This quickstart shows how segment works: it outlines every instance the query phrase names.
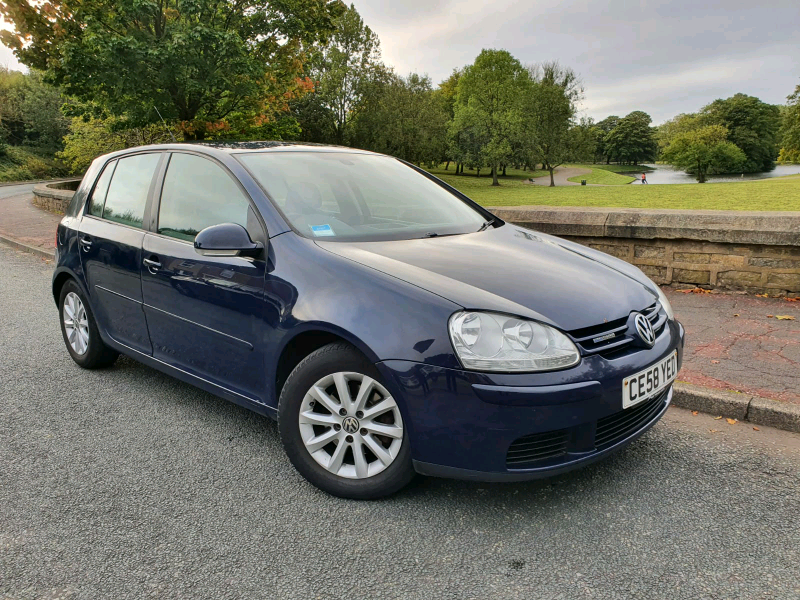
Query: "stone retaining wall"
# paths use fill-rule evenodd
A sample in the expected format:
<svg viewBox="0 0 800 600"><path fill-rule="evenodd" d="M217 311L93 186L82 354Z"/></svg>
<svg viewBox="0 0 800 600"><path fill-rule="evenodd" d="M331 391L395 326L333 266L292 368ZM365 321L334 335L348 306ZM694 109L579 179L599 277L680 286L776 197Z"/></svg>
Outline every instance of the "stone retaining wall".
<svg viewBox="0 0 800 600"><path fill-rule="evenodd" d="M60 181L40 184L35 186L33 190L34 197L33 202L36 206L57 214L64 214L75 192L79 186L81 179L71 179Z"/></svg>
<svg viewBox="0 0 800 600"><path fill-rule="evenodd" d="M793 296L800 296L800 212L694 211L556 207L522 207L492 209L500 218L531 229L560 236L618 257L637 266L658 283L679 286L694 286Z"/></svg>

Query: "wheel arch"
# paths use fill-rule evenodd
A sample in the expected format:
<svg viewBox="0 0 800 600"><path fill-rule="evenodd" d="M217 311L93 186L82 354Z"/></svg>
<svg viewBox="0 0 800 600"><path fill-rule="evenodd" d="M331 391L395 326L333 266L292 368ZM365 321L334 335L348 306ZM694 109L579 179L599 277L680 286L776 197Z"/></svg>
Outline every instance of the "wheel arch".
<svg viewBox="0 0 800 600"><path fill-rule="evenodd" d="M68 280L73 280L78 286L84 294L84 295L88 302L88 295L79 278L73 273L67 269L62 268L56 271L53 277L52 288L53 297L56 304L58 307L61 291Z"/></svg>
<svg viewBox="0 0 800 600"><path fill-rule="evenodd" d="M286 340L282 348L275 366L273 381L274 385L274 402L276 406L283 387L290 374L301 361L316 350L332 343L343 342L352 346L367 358L373 364L380 360L371 348L348 332L340 328L320 323L315 323L303 328Z"/></svg>

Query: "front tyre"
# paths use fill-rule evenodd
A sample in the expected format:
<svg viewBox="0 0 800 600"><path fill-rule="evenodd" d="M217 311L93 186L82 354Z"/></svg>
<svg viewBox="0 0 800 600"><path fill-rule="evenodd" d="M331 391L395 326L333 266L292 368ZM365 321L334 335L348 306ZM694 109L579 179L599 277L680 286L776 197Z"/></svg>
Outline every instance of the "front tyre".
<svg viewBox="0 0 800 600"><path fill-rule="evenodd" d="M59 310L62 333L66 347L75 363L84 368L90 369L106 367L114 363L119 354L104 344L101 338L92 312L80 288L74 281L70 280L64 284L61 290L59 302Z"/></svg>
<svg viewBox="0 0 800 600"><path fill-rule="evenodd" d="M344 343L334 343L317 350L304 359L292 372L282 390L279 403L279 429L285 450L295 468L316 487L336 496L354 499L372 499L390 495L405 486L414 476L408 434L397 403L381 382L376 368L353 347Z"/></svg>

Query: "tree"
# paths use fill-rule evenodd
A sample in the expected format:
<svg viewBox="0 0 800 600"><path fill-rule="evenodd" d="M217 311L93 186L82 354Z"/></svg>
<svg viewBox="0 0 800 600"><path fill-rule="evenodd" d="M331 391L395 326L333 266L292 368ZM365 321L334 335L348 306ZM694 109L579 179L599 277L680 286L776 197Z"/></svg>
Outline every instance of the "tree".
<svg viewBox="0 0 800 600"><path fill-rule="evenodd" d="M0 5L0 13L16 27L14 32L2 31L0 41L13 49L20 62L45 72L49 80L61 86L65 93L84 102L89 112L96 104L114 116L123 116L134 126L159 122L155 106L165 118L180 121L185 139L203 139L207 132L226 128L228 120L238 115L239 123L263 124L287 109L286 95L298 89L305 49L331 33L334 19L341 11L341 4L327 0L240 0L232 3L213 0L121 0L111 3L104 0L8 0Z"/></svg>
<svg viewBox="0 0 800 600"><path fill-rule="evenodd" d="M606 147L605 140L606 136L617 126L620 120L620 116L612 115L598 122L596 126L600 133L598 135L596 151L596 162L600 162L604 161L609 165L611 158Z"/></svg>
<svg viewBox="0 0 800 600"><path fill-rule="evenodd" d="M680 114L672 119L665 122L657 128L656 138L658 143L659 149L663 151L678 135L697 129L704 125L701 118L696 114Z"/></svg>
<svg viewBox="0 0 800 600"><path fill-rule="evenodd" d="M560 87L564 90L565 95L571 104L573 111L577 111L578 106L584 97L584 88L581 78L569 67L562 66L558 61L549 61L533 65L528 68L532 81L539 83L553 85Z"/></svg>
<svg viewBox="0 0 800 600"><path fill-rule="evenodd" d="M596 126L591 118L582 117L579 122L570 128L568 136L570 152L568 160L580 163L587 163L593 161L597 150L598 139L604 133Z"/></svg>
<svg viewBox="0 0 800 600"><path fill-rule="evenodd" d="M605 150L610 159L619 162L636 164L655 158L657 146L654 128L650 127L651 119L649 115L641 111L634 111L618 121L618 125L605 136L604 141Z"/></svg>
<svg viewBox="0 0 800 600"><path fill-rule="evenodd" d="M348 123L356 118L362 106L362 101L369 88L376 82L389 81L390 73L381 62L380 43L378 37L363 21L352 4L337 20L335 30L329 41L311 59L311 77L314 81L316 98L320 106L327 109L331 136L329 141L339 144L348 143Z"/></svg>
<svg viewBox="0 0 800 600"><path fill-rule="evenodd" d="M374 88L366 93L357 116L352 123L352 139L355 146L391 155L419 165L437 163L444 154L446 144L447 116L434 94L430 79L426 76L411 74L405 78L393 75L386 81L376 82Z"/></svg>
<svg viewBox="0 0 800 600"><path fill-rule="evenodd" d="M503 50L483 50L472 65L466 67L458 82L453 124L450 133L458 139L459 133L469 129L480 146L480 159L483 164L491 166L493 174L492 186L499 186L498 173L501 165L513 157L512 138L522 127L522 101L530 84L529 74L511 54Z"/></svg>
<svg viewBox="0 0 800 600"><path fill-rule="evenodd" d="M800 84L795 89L794 93L787 97L787 104L784 108L782 116L781 139L781 148L779 156L779 161L800 163Z"/></svg>
<svg viewBox="0 0 800 600"><path fill-rule="evenodd" d="M663 159L673 165L688 172L695 174L699 183L704 183L708 174L738 171L747 159L745 153L733 143L728 141L729 133L725 128L719 125L708 125L702 127L677 134L665 149L662 155Z"/></svg>
<svg viewBox="0 0 800 600"><path fill-rule="evenodd" d="M440 111L445 115L448 124L453 121L454 117L458 82L463 72L461 69L454 69L450 76L445 80L441 82L433 94ZM446 127L445 134L445 141L443 149L443 154L440 158L440 162L445 161L445 170L448 169L450 161L455 157L455 153L451 150L455 141Z"/></svg>
<svg viewBox="0 0 800 600"><path fill-rule="evenodd" d="M714 124L724 126L728 131L728 140L738 146L745 154L747 159L740 169L744 172L759 172L773 169L778 155L778 137L780 125L780 112L777 106L766 104L757 98L742 94L737 94L729 98L716 100L703 108L699 114L704 125Z"/></svg>
<svg viewBox="0 0 800 600"><path fill-rule="evenodd" d="M527 99L525 116L526 128L531 141L533 156L550 172L550 187L554 186L554 169L570 158L572 150L569 128L573 114L573 105L563 87L547 83L537 83L532 86Z"/></svg>
<svg viewBox="0 0 800 600"><path fill-rule="evenodd" d="M51 154L62 147L62 138L68 132L69 122L60 110L66 100L58 89L44 83L40 73L33 71L27 74L0 69L0 132L4 138L14 145L24 145L34 147Z"/></svg>

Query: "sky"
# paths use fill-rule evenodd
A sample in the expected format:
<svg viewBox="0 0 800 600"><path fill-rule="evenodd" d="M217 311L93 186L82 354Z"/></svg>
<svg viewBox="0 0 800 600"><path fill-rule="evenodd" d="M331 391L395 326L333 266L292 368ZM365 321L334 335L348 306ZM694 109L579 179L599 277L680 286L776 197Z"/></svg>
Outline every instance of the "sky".
<svg viewBox="0 0 800 600"><path fill-rule="evenodd" d="M436 84L447 77L454 68L472 63L482 48L506 49L525 65L555 59L577 71L584 83L585 95L580 114L599 120L611 114L623 116L634 110L645 110L657 125L683 112L695 112L709 102L741 92L761 98L765 102L781 104L800 82L800 0L673 0L669 2L610 0L352 0L366 23L380 36L383 59L401 74L427 73ZM0 65L20 68L11 51L0 45Z"/></svg>
<svg viewBox="0 0 800 600"><path fill-rule="evenodd" d="M800 82L800 0L716 0L675 0L667 2L608 0L595 1L565 0L352 0L365 22L380 36L383 60L402 74L412 72L427 73L436 84L448 76L453 68L472 63L482 48L506 49L525 65L554 59L578 72L586 89L581 113L599 120L612 114L623 116L634 110L645 110L657 125L683 112L694 112L715 99L741 92L781 105Z"/></svg>

